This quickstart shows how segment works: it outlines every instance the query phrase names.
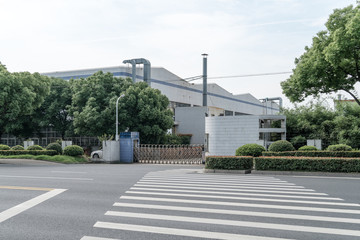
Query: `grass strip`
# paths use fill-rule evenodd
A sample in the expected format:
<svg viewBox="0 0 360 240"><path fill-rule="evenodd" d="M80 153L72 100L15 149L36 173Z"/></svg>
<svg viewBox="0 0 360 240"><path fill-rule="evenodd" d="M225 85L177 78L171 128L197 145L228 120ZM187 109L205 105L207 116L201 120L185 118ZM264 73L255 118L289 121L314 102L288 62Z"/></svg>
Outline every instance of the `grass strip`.
<svg viewBox="0 0 360 240"><path fill-rule="evenodd" d="M61 163L68 164L87 163L89 162L86 157L80 156L82 157L77 157L62 155L48 156L50 155L31 155L25 154L27 155L19 155L5 156L1 156L0 154L0 159L30 159L46 161Z"/></svg>

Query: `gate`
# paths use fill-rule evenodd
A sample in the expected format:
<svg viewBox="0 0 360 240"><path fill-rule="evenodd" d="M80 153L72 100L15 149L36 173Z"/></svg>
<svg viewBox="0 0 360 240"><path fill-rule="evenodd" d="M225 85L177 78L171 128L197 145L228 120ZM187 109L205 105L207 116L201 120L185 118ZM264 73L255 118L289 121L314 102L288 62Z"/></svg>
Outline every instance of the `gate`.
<svg viewBox="0 0 360 240"><path fill-rule="evenodd" d="M204 145L154 145L142 144L134 148L134 159L136 162L143 163L172 164L202 164Z"/></svg>

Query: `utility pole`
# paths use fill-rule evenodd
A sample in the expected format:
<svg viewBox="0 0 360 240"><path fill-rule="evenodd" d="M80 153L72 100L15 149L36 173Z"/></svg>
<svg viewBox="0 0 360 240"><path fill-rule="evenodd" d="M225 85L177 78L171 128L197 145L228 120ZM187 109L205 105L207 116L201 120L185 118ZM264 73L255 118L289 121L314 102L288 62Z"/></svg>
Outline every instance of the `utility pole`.
<svg viewBox="0 0 360 240"><path fill-rule="evenodd" d="M206 53L202 54L203 58L203 106L207 106L207 58L208 54L204 54Z"/></svg>
<svg viewBox="0 0 360 240"><path fill-rule="evenodd" d="M116 102L116 133L115 140L118 141L119 141L118 128L118 103L120 99L121 98L125 96L125 94L123 94L119 97L118 98Z"/></svg>

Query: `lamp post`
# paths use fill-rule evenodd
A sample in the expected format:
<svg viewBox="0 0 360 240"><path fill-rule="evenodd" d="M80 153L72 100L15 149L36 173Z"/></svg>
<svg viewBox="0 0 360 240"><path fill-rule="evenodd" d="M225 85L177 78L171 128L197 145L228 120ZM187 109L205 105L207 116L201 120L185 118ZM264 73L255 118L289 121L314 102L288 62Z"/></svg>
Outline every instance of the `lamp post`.
<svg viewBox="0 0 360 240"><path fill-rule="evenodd" d="M118 128L118 103L120 99L121 98L125 96L125 94L123 94L119 97L118 98L116 102L116 135L115 140L118 141L119 141Z"/></svg>

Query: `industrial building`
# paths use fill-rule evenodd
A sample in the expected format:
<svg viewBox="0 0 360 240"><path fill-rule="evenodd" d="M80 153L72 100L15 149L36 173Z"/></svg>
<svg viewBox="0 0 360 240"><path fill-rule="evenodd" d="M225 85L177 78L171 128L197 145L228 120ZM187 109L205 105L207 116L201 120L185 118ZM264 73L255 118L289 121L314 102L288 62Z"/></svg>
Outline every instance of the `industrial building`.
<svg viewBox="0 0 360 240"><path fill-rule="evenodd" d="M203 106L203 84L199 84L189 83L180 77L161 67L151 67L147 60L140 62L136 62L133 60L126 60L125 63L131 63L131 65L67 71L63 71L43 73L44 75L69 80L69 79L86 78L99 71L109 72L118 77L132 77L134 82L143 81L147 81L150 87L160 90L162 94L166 95L170 102L169 108L174 111L175 125L172 131L178 134L192 135L191 144L205 144L210 155L233 155L237 147L247 143L257 143L266 146L270 143L272 133L279 134L279 139L285 139L286 130L285 125L285 116L277 117L281 103L281 98L277 98L273 99L265 98L261 100L257 99L249 93L236 95L231 93L214 83L206 84L207 88L207 106ZM271 121L276 119L282 122L280 128L264 128L263 124L271 125ZM228 145L227 149L219 150L220 145ZM144 63L144 67L137 67L138 63ZM244 129L244 131L238 131L235 129ZM224 131L225 135L221 133L219 136L219 132ZM230 148L228 142L231 141ZM278 100L279 104L274 101Z"/></svg>

